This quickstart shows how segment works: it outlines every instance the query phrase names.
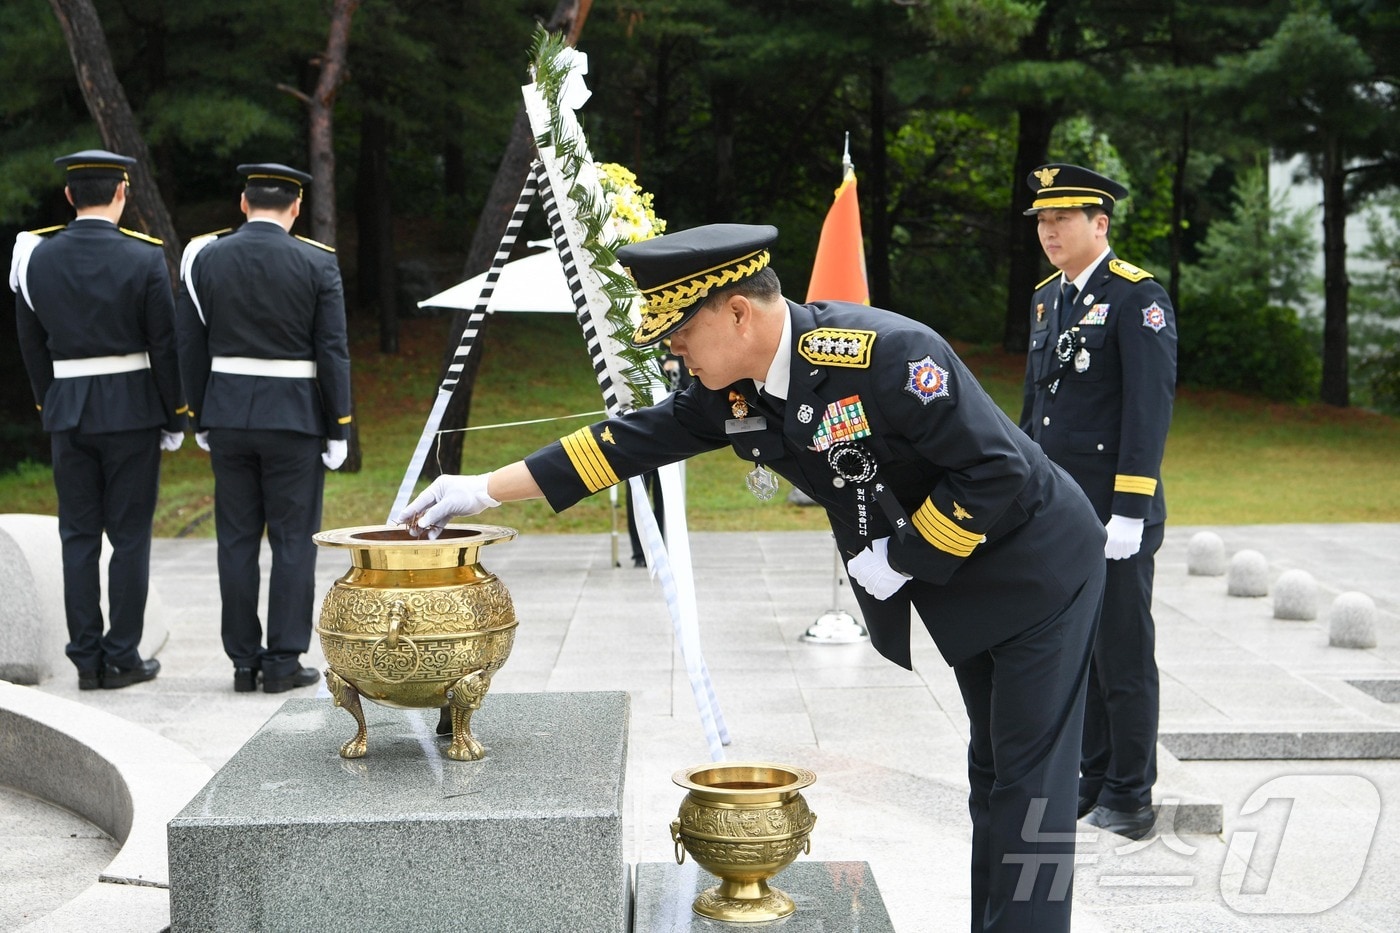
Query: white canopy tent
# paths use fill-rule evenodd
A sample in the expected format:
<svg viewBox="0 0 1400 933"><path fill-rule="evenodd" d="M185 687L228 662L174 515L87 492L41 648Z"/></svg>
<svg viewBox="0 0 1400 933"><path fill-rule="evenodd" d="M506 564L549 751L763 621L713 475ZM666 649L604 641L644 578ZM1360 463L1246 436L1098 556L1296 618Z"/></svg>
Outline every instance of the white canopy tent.
<svg viewBox="0 0 1400 933"><path fill-rule="evenodd" d="M488 304L490 312L534 312L575 314L575 309L559 256L550 244L548 249L504 264ZM475 309L486 281L487 273L482 273L418 303L419 308ZM528 245L547 245L550 241L531 241Z"/></svg>

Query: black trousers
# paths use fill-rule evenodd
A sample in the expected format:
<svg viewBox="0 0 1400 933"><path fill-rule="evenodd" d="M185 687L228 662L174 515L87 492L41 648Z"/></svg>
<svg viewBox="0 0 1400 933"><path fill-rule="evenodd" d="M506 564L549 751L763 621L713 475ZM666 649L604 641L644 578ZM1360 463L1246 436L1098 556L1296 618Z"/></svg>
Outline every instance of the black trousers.
<svg viewBox="0 0 1400 933"><path fill-rule="evenodd" d="M1098 568L1069 603L1023 633L953 667L970 720L969 763L969 808L972 821L971 930L1049 933L1070 930L1075 839L1077 780L1085 694L1095 624L1101 599L1104 572Z"/></svg>
<svg viewBox="0 0 1400 933"><path fill-rule="evenodd" d="M65 653L80 671L97 671L105 662L129 669L141 663L138 650L143 631L148 588L152 523L158 494L160 467L159 427L97 434L62 431L50 435L58 504L66 616L69 638ZM101 607L100 562L104 530L113 547L108 569L109 627L105 633Z"/></svg>
<svg viewBox="0 0 1400 933"><path fill-rule="evenodd" d="M634 563L645 560L645 554L641 543L635 515L635 506L630 482L624 482L625 501L628 515L628 529ZM665 528L664 505L658 471L650 471L642 475L643 485L653 504L656 520L664 535Z"/></svg>
<svg viewBox="0 0 1400 933"><path fill-rule="evenodd" d="M211 429L208 438L215 481L215 510L223 648L235 667L260 668L266 678L287 678L300 668L300 656L309 647L315 596L316 547L311 536L320 529L325 470L320 457L324 444L321 437L286 431ZM265 648L258 610L260 583L259 552L265 529L272 553Z"/></svg>
<svg viewBox="0 0 1400 933"><path fill-rule="evenodd" d="M1079 794L1117 811L1135 811L1151 804L1157 769L1156 751L1159 716L1159 676L1155 658L1155 625L1151 612L1156 553L1164 539L1163 523L1146 527L1142 547L1132 558L1108 561L1104 600L1098 628L1087 696Z"/></svg>

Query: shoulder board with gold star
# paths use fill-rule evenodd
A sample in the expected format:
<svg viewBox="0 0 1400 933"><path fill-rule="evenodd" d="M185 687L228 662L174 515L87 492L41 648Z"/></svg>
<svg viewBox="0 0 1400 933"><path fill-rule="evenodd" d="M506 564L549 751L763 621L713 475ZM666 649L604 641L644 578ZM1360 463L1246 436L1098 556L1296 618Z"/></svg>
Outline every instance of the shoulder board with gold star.
<svg viewBox="0 0 1400 933"><path fill-rule="evenodd" d="M1154 277L1151 273L1123 260L1116 258L1110 261L1109 268L1111 272L1132 282L1137 282Z"/></svg>
<svg viewBox="0 0 1400 933"><path fill-rule="evenodd" d="M305 243L319 248L328 252L335 253L335 248L325 244L303 236L296 235L295 238Z"/></svg>
<svg viewBox="0 0 1400 933"><path fill-rule="evenodd" d="M798 353L807 362L819 365L855 368L869 368L876 331L823 327L806 332L797 338Z"/></svg>
<svg viewBox="0 0 1400 933"><path fill-rule="evenodd" d="M164 242L159 239L137 231L122 227L118 229L124 234L128 236L153 245L162 246Z"/></svg>
<svg viewBox="0 0 1400 933"><path fill-rule="evenodd" d="M66 228L67 224L61 224L32 230L27 232L33 235L40 236L47 236L62 230Z"/></svg>
<svg viewBox="0 0 1400 933"><path fill-rule="evenodd" d="M1036 285L1034 289L1038 290L1047 285L1056 278L1062 275L1062 272L1057 270Z"/></svg>

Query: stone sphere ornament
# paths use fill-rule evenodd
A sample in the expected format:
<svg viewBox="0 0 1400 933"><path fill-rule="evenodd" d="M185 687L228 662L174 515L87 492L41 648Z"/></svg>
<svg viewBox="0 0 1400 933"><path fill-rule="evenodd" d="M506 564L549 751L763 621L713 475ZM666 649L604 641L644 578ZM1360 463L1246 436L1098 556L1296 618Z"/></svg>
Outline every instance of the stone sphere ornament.
<svg viewBox="0 0 1400 933"><path fill-rule="evenodd" d="M1299 569L1285 571L1275 582L1273 588L1274 618L1284 620L1312 621L1318 617L1318 589L1316 581L1309 572Z"/></svg>
<svg viewBox="0 0 1400 933"><path fill-rule="evenodd" d="M1218 534L1208 531L1195 533L1188 542L1187 555L1188 575L1211 576L1221 576L1226 573L1227 565L1224 542Z"/></svg>
<svg viewBox="0 0 1400 933"><path fill-rule="evenodd" d="M1267 559L1260 552L1252 550L1243 550L1236 553L1230 560L1228 574L1228 594L1232 596L1247 597L1260 597L1267 596L1269 591Z"/></svg>
<svg viewBox="0 0 1400 933"><path fill-rule="evenodd" d="M1377 614L1374 601L1364 593L1352 591L1341 594L1334 600L1329 613L1329 645L1337 647L1360 649L1377 647Z"/></svg>

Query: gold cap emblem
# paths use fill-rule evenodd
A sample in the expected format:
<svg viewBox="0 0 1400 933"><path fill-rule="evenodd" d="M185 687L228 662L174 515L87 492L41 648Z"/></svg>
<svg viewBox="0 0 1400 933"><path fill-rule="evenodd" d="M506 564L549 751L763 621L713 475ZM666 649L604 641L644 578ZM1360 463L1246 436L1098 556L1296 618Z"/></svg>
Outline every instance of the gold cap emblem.
<svg viewBox="0 0 1400 933"><path fill-rule="evenodd" d="M1060 170L1057 168L1044 167L1034 172L1042 187L1050 187L1054 184L1054 180Z"/></svg>

